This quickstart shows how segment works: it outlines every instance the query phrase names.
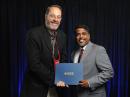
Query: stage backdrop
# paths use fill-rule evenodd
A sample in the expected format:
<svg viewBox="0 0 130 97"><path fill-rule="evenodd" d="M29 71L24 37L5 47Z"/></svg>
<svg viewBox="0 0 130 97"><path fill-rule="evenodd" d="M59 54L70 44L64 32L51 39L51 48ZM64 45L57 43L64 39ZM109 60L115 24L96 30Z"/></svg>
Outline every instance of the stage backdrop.
<svg viewBox="0 0 130 97"><path fill-rule="evenodd" d="M129 83L128 78L130 72L129 68L130 62L129 63L130 57L130 40L129 36L130 36L128 28L130 27L130 21L129 8L128 0L1 0L0 3L0 44L1 42L0 51L0 57L1 61L0 66L0 88L7 93L1 92L0 97L19 97L21 87L22 83L25 73L27 65L26 61L25 38L27 31L31 28L35 26L41 25L44 21L44 15L45 9L48 5L53 4L60 4L63 8L64 12L63 17L61 29L62 28L66 34L68 39L67 42L68 50L67 48L68 54L68 62L70 62L70 58L71 52L75 47L74 36L74 26L77 24L85 24L89 26L91 30L91 37L92 41L96 43L105 47L111 60L114 69L115 75L112 80L108 82L107 87L107 97L129 97L128 91L129 87L128 88Z"/></svg>

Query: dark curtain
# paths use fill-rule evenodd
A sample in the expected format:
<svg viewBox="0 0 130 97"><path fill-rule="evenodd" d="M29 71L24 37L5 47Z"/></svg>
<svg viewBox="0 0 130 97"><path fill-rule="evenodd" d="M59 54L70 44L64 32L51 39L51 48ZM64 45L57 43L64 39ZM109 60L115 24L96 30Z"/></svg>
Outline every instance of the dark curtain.
<svg viewBox="0 0 130 97"><path fill-rule="evenodd" d="M63 8L64 14L61 27L67 35L68 41L67 39L68 53L68 61L71 62L70 57L72 51L76 46L74 37L74 33L73 29L76 24L85 24L89 26L91 30L91 38L92 42L96 43L105 47L111 60L115 73L114 78L108 82L107 87L107 97L129 97L129 92L128 94L129 86L128 88L129 82L129 69L130 61L129 63L130 57L130 41L129 37L130 35L128 31L130 26L129 12L129 8L128 0L1 0L0 3L0 90L2 90L0 93L0 97L19 97L21 87L27 65L26 60L25 37L27 30L35 26L41 25L44 21L44 13L47 6L51 4L60 4Z"/></svg>

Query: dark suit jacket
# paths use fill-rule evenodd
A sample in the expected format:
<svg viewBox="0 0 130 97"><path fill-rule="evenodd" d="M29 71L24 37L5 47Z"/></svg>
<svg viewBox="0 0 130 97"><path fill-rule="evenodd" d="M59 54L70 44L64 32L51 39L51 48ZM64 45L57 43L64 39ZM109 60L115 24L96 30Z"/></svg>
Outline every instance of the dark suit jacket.
<svg viewBox="0 0 130 97"><path fill-rule="evenodd" d="M52 56L51 49L52 51L51 41L50 39L48 30L43 26L42 26L30 30L27 35L26 41L27 53L28 65L27 70L23 84L21 93L21 97L46 97L48 91L48 87L51 86L53 86L54 78L54 69ZM57 37L58 47L60 52L61 58L60 62L64 62L66 59L66 38L64 33L58 30Z"/></svg>

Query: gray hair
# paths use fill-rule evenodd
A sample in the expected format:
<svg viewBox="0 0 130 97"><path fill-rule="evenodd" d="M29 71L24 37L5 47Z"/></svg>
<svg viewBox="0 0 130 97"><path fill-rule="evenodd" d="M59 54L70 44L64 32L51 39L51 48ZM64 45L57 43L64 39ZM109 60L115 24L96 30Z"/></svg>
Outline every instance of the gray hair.
<svg viewBox="0 0 130 97"><path fill-rule="evenodd" d="M48 14L51 7L56 7L60 9L62 13L62 7L61 6L56 4L57 5L52 5L48 6L47 11L46 9L45 15L47 15Z"/></svg>

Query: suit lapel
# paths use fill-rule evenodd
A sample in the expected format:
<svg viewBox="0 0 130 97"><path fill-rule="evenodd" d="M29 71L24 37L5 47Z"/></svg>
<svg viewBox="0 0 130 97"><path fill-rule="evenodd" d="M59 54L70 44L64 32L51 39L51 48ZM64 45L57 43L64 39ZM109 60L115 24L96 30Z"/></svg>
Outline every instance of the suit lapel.
<svg viewBox="0 0 130 97"><path fill-rule="evenodd" d="M51 50L52 49L51 40L49 36L49 33L46 28L43 28L42 30L44 39L42 40L44 40L46 45L49 50Z"/></svg>
<svg viewBox="0 0 130 97"><path fill-rule="evenodd" d="M85 58L91 53L93 45L94 44L90 42L85 49L85 50L82 57L81 61L85 59L83 58L87 59Z"/></svg>

